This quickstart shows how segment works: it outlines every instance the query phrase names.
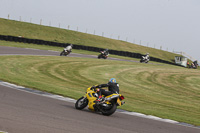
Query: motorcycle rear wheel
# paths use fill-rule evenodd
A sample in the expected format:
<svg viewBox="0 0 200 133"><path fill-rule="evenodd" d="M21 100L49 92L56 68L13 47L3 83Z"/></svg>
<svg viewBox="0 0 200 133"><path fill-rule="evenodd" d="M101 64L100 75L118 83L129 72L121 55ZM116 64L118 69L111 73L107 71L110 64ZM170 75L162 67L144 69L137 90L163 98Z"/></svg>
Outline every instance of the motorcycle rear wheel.
<svg viewBox="0 0 200 133"><path fill-rule="evenodd" d="M116 111L117 107L116 103L112 103L111 108L107 110L102 110L102 114L106 116L110 116L111 115Z"/></svg>
<svg viewBox="0 0 200 133"><path fill-rule="evenodd" d="M84 97L82 97L78 99L75 104L75 108L79 110L81 110L85 108L88 104L88 99L86 97L84 100Z"/></svg>
<svg viewBox="0 0 200 133"><path fill-rule="evenodd" d="M98 59L102 58L101 57L101 55L98 55Z"/></svg>

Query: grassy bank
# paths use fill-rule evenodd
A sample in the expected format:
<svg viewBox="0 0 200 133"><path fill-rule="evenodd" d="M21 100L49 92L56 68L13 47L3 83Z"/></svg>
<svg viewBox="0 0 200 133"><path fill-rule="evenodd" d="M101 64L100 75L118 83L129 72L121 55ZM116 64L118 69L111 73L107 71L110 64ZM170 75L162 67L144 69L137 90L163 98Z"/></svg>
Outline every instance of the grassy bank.
<svg viewBox="0 0 200 133"><path fill-rule="evenodd" d="M22 56L0 56L0 79L28 87L61 95L71 97L76 99L83 95L87 87L97 84L106 83L110 77L115 77L120 85L121 92L125 97L126 104L120 108L128 110L139 112L160 117L198 125L200 125L200 86L199 84L200 80L200 74L195 70L166 65L164 66L145 64L141 65L140 63L125 62L105 60L101 60L93 59L65 57Z"/></svg>
<svg viewBox="0 0 200 133"><path fill-rule="evenodd" d="M114 49L112 50L126 51L144 54L149 53L150 53L150 56L162 59L167 61L174 62L174 57L178 54L176 54L169 52L148 47L127 42L124 41L111 39L95 35L88 34L69 30L46 26L39 25L30 23L16 21L4 19L0 18L0 34L4 35L21 36L28 38L36 39L40 39L50 41L52 41L64 43L70 43L82 45L98 47L103 48Z"/></svg>

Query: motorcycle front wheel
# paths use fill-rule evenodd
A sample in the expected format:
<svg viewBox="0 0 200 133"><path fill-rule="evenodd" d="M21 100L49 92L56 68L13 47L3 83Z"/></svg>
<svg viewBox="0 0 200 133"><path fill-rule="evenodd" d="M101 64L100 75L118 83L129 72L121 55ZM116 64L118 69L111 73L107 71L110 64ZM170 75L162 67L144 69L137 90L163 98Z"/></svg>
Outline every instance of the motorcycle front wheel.
<svg viewBox="0 0 200 133"><path fill-rule="evenodd" d="M75 104L75 108L79 110L81 110L85 108L88 104L88 99L83 97L82 97L78 99Z"/></svg>

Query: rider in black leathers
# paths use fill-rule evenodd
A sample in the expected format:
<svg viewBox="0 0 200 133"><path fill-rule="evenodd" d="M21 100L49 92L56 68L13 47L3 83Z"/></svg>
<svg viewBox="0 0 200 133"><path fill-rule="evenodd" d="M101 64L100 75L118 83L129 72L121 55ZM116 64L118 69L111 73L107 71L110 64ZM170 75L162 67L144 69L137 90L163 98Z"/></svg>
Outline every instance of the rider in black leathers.
<svg viewBox="0 0 200 133"><path fill-rule="evenodd" d="M118 94L119 92L119 85L120 84L116 83L116 79L115 78L111 78L107 84L102 84L95 86L92 87L93 89L98 88L97 91L98 97L96 101L99 102L103 101L104 100L102 96L103 95L107 96L113 94L114 93ZM107 91L103 89L100 88L104 88L102 87L108 87L108 91Z"/></svg>
<svg viewBox="0 0 200 133"><path fill-rule="evenodd" d="M103 51L105 55L109 55L109 53L108 49L106 49Z"/></svg>

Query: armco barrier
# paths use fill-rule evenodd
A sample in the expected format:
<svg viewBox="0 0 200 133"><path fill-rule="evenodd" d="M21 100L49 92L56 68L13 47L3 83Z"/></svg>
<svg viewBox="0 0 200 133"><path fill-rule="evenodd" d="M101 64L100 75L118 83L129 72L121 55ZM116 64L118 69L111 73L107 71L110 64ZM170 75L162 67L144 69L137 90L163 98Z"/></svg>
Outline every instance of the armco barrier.
<svg viewBox="0 0 200 133"><path fill-rule="evenodd" d="M12 36L8 35L0 35L0 40L10 41L19 42L28 43L44 45L55 46L61 47L65 47L69 45L69 43L62 43L47 41L42 40L38 39L32 39L21 37ZM142 54L138 53L134 53L126 51L109 50L109 53L115 55L130 57L135 58L141 58L142 56ZM98 52L102 50L104 49L102 48L94 47L90 46L86 46L73 44L73 49L85 50L90 51ZM174 63L157 58L153 57L150 57L150 60L153 61L169 64L174 65L181 66Z"/></svg>
<svg viewBox="0 0 200 133"><path fill-rule="evenodd" d="M3 40L3 35L0 35L0 40Z"/></svg>

